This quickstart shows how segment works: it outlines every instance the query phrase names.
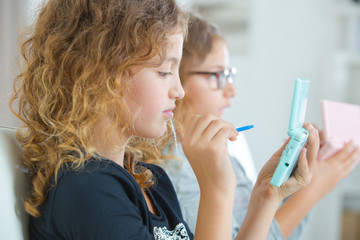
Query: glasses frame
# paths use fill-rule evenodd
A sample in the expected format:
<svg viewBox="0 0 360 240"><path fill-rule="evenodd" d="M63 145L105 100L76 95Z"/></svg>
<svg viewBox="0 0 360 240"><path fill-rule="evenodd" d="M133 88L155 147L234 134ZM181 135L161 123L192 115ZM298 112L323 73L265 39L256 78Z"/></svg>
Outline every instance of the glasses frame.
<svg viewBox="0 0 360 240"><path fill-rule="evenodd" d="M238 70L234 67L230 68L227 68L221 71L214 72L206 71L191 71L190 74L208 75L212 75L216 77L217 85L217 89L219 90L224 89L227 84L228 83L233 84L237 71Z"/></svg>

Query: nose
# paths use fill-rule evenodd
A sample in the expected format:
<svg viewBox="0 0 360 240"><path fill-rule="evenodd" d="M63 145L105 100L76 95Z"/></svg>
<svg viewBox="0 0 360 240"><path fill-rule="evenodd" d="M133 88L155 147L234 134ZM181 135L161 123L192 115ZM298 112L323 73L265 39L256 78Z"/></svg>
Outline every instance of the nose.
<svg viewBox="0 0 360 240"><path fill-rule="evenodd" d="M236 87L231 83L227 83L224 89L223 88L223 93L225 97L231 98L236 96L237 92Z"/></svg>
<svg viewBox="0 0 360 240"><path fill-rule="evenodd" d="M174 82L173 86L171 88L169 93L170 97L170 98L174 98L175 100L179 100L183 98L185 96L185 92L181 84L181 82L179 76L177 76L175 81Z"/></svg>

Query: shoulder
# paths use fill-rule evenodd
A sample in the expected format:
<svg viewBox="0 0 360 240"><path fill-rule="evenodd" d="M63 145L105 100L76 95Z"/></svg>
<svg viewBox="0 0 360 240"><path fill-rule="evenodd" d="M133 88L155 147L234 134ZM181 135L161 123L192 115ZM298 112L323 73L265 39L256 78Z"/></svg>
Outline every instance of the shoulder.
<svg viewBox="0 0 360 240"><path fill-rule="evenodd" d="M78 170L68 169L63 169L59 174L55 187L50 190L48 197L51 206L53 214L57 214L61 215L73 212L79 212L83 211L87 212L92 211L99 210L99 203L104 206L114 207L118 203L135 206L139 204L139 197L141 194L141 189L133 177L123 168L110 160L97 160L87 162L83 168Z"/></svg>
<svg viewBox="0 0 360 240"><path fill-rule="evenodd" d="M129 218L134 220L133 226L142 224L141 216L147 216L147 210L145 201L142 196L141 189L135 180L124 168L109 160L98 160L92 159L86 162L85 166L79 170L75 170L69 167L64 167L59 171L56 184L49 190L45 203L39 208L42 213L42 217L33 220L33 229L41 229L45 228L43 221L45 221L47 226L61 239L70 239L73 234L81 236L88 236L87 240L100 233L103 236L107 236L111 233L121 234L121 231L114 230L122 227L126 228L129 224ZM104 239L114 239L110 238L104 237ZM128 216L127 218L118 216Z"/></svg>
<svg viewBox="0 0 360 240"><path fill-rule="evenodd" d="M111 189L112 185L121 186L135 186L136 182L126 170L117 164L110 160L98 159L91 159L86 162L83 168L77 169L63 168L59 173L56 186L58 192L64 190L69 191L73 191L78 194L83 193L87 191L91 191L96 190L97 187L104 189Z"/></svg>

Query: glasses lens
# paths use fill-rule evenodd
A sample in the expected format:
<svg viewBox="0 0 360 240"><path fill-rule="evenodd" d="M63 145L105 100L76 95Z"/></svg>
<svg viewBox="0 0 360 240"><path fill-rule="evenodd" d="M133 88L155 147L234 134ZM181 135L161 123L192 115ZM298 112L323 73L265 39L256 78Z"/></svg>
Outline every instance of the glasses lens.
<svg viewBox="0 0 360 240"><path fill-rule="evenodd" d="M210 88L215 90L218 89L222 89L226 87L227 83L231 83L231 85L234 81L234 76L237 72L236 68L227 68L222 71L216 72L194 71L189 73L192 74L199 74L205 76L208 81Z"/></svg>
<svg viewBox="0 0 360 240"><path fill-rule="evenodd" d="M223 89L225 87L227 83L231 83L231 85L234 81L234 77L237 71L236 68L228 68L223 71L219 72L218 84L218 88L221 89Z"/></svg>
<svg viewBox="0 0 360 240"><path fill-rule="evenodd" d="M218 87L219 89L223 89L226 85L227 81L226 71L225 73L226 70L219 72L218 83Z"/></svg>
<svg viewBox="0 0 360 240"><path fill-rule="evenodd" d="M217 89L218 87L218 73L211 73L208 79L208 82L211 89Z"/></svg>
<svg viewBox="0 0 360 240"><path fill-rule="evenodd" d="M237 73L237 68L233 67L230 69L230 71L234 77Z"/></svg>

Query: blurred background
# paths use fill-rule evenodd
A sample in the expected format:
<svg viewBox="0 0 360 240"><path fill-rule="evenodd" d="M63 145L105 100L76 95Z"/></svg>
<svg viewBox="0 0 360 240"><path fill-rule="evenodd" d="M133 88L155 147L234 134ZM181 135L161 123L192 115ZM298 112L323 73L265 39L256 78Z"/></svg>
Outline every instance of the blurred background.
<svg viewBox="0 0 360 240"><path fill-rule="evenodd" d="M229 44L231 65L237 67L238 71L235 84L238 90L232 106L225 115L226 119L238 126L254 123L255 128L245 133L254 159L256 168L258 171L287 137L287 132L294 82L297 77L307 78L311 81L306 120L322 127L321 109L320 100L325 99L360 104L360 3L356 0L271 0L178 0L183 7L199 12L209 21L219 26ZM320 202L311 213L310 220L302 239L360 239L360 167L357 167L349 177L340 183L339 187ZM19 33L34 20L40 0L0 0L0 125L19 127L19 122L11 113L8 107L9 96L12 89L12 82L18 71L19 51L18 47Z"/></svg>

